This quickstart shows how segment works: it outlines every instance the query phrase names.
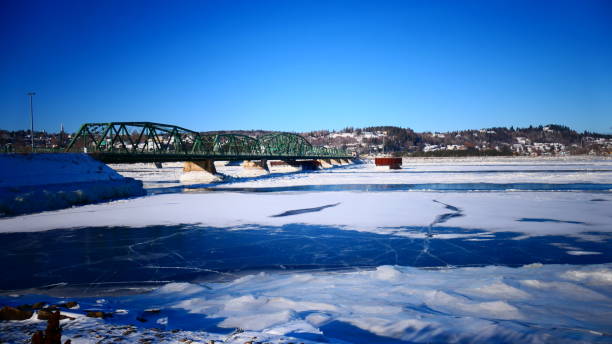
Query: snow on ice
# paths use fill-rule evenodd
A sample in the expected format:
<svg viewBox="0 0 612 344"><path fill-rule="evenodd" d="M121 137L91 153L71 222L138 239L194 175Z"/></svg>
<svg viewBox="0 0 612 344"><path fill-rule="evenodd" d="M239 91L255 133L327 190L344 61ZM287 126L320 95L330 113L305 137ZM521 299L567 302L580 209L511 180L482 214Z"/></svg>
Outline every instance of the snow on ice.
<svg viewBox="0 0 612 344"><path fill-rule="evenodd" d="M610 205L612 198L609 194L601 194L596 196L607 201L591 202L595 196L589 193L559 192L525 192L447 193L425 192L292 192L272 193L200 192L197 193L168 194L125 200L10 218L0 219L0 232L31 231L98 226L119 226L142 227L156 225L197 224L214 227L235 228L251 225L279 226L292 223L333 226L345 229L403 236L422 235L413 233L406 227L417 226L428 226L439 216L449 212L441 202L461 209L463 215L446 219L446 225L496 232L503 231L522 232L529 235L570 234L579 234L583 232L612 232ZM310 212L299 212L291 216L276 216L287 211L317 208L337 203L337 205ZM529 222L523 219L536 219Z"/></svg>
<svg viewBox="0 0 612 344"><path fill-rule="evenodd" d="M388 343L389 339L422 343L492 343L538 343L545 342L566 343L607 342L611 335L612 319L609 315L612 308L612 266L608 264L591 266L547 265L535 264L518 268L496 266L429 270L397 266L381 266L373 270L337 273L262 273L245 276L229 282L200 284L170 283L150 293L111 299L101 304L89 299L77 299L84 309L90 307L118 314L108 321L115 326L139 324L136 319L146 308L155 307L149 322L162 329L180 329L196 332L181 333L164 339L171 342L187 335L219 339L231 343L244 343L246 334L256 336L258 341L282 341L350 343L364 331L370 334L368 342ZM70 326L65 338L91 327L91 319L80 317ZM235 336L237 327L242 331L242 336Z"/></svg>

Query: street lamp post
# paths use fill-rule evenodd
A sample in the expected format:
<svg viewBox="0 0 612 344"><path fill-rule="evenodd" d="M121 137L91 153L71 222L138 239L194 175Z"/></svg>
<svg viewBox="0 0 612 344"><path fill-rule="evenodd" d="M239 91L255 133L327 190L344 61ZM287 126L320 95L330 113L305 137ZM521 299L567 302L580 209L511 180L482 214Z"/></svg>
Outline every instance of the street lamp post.
<svg viewBox="0 0 612 344"><path fill-rule="evenodd" d="M30 92L26 94L30 97L30 105L31 133L31 142L32 154L34 151L34 133L33 114L33 96L37 93L33 92Z"/></svg>

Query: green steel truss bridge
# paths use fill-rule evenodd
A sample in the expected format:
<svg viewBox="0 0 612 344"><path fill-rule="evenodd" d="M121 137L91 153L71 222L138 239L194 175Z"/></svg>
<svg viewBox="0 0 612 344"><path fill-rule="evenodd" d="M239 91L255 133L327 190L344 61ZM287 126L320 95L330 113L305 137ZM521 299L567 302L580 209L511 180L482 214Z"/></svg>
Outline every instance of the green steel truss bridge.
<svg viewBox="0 0 612 344"><path fill-rule="evenodd" d="M98 160L109 163L162 162L207 160L287 160L310 159L351 159L351 155L339 149L312 146L306 139L297 134L280 132L264 135L256 138L238 134L222 134L206 135L178 126L148 122L113 122L109 123L87 123L82 126L66 148L66 152L86 152Z"/></svg>

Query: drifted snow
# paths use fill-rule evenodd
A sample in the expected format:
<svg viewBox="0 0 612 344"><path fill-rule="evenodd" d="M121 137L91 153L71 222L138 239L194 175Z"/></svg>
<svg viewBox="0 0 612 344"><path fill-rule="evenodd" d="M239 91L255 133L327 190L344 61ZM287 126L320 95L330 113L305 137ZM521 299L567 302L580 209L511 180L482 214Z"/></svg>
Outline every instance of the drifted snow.
<svg viewBox="0 0 612 344"><path fill-rule="evenodd" d="M438 341L442 338L454 338L453 343L478 337L483 343L496 336L503 338L521 338L524 343L539 342L541 332L547 332L555 338L553 327L579 328L608 334L612 324L612 318L607 316L612 306L612 289L607 285L589 285L575 281L572 276L602 275L612 279L612 266L608 264L585 267L553 265L517 268L495 267L425 270L410 267L382 266L370 271L339 273L292 274L262 273L253 275L228 283L212 283L197 293L184 295L179 292L168 294L166 285L163 293L154 292L150 295L142 296L142 300L163 296L165 307L177 308L209 317L222 319L220 325L281 334L296 331L326 334L325 325L337 321L346 322L377 335L419 342ZM191 284L180 283L180 290ZM291 322L291 329L283 327ZM557 333L560 341L564 335Z"/></svg>
<svg viewBox="0 0 612 344"><path fill-rule="evenodd" d="M118 180L124 179L121 175L106 165L93 159L86 154L72 153L56 154L0 154L0 188L7 187L40 186L46 186L58 184L101 181Z"/></svg>
<svg viewBox="0 0 612 344"><path fill-rule="evenodd" d="M83 310L93 306L107 312L122 311L112 319L115 324L138 324L135 319L141 311L153 305L161 311L150 320L166 329L195 327L204 319L229 332L238 327L246 334L276 343L290 341L308 342L303 335L307 334L316 340L337 343L350 342L350 334L354 329L337 326L346 324L378 336L419 343L439 342L460 343L520 342L525 343L553 342L557 343L606 342L611 334L612 319L609 315L612 304L612 265L577 266L533 264L525 267L513 268L492 266L467 268L427 270L409 267L381 266L373 270L348 272L290 273L262 273L246 276L230 282L205 284L171 283L147 294L112 299L107 302L97 302L86 299L77 299ZM77 314L77 320L70 325L70 331L91 326L92 319L79 317L79 311L70 311ZM225 335L214 332L198 336L223 340L229 343L240 343ZM166 341L174 338L168 331Z"/></svg>
<svg viewBox="0 0 612 344"><path fill-rule="evenodd" d="M85 154L67 154L0 154L0 216L9 215L15 215L63 208L111 199L145 195L144 190L140 181L124 177L104 164L91 158Z"/></svg>

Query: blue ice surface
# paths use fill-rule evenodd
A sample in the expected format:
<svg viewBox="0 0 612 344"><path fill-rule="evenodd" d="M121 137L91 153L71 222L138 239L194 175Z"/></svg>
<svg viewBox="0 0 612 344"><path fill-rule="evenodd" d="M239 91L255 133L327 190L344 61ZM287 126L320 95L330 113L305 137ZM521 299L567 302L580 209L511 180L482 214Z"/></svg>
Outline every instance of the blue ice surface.
<svg viewBox="0 0 612 344"><path fill-rule="evenodd" d="M50 293L60 288L73 287L84 293L95 293L98 289L110 288L119 289L123 285L156 285L174 281L192 282L233 279L240 275L262 271L347 270L385 265L396 265L420 267L447 267L495 265L518 266L532 263L555 264L598 264L612 261L612 252L609 248L612 240L611 233L589 233L599 237L599 241L583 241L576 237L562 236L547 236L520 238L522 234L513 232L488 233L481 230L453 227L393 227L390 231L420 235L419 238L354 231L339 228L298 224L290 224L279 227L250 225L240 228L219 228L189 225L153 226L138 228L116 227L98 227L54 230L34 233L0 233L0 269L11 272L4 275L0 283L0 291L6 292L40 287ZM600 252L592 255L568 255L562 246L570 246L585 251ZM438 234L456 234L461 237L449 239L437 239Z"/></svg>
<svg viewBox="0 0 612 344"><path fill-rule="evenodd" d="M243 188L237 187L228 188L218 187L210 190L217 191L235 191L268 192L299 191L444 191L455 192L478 191L589 191L599 191L608 192L612 190L612 184L594 183L424 183L420 184L341 184L319 185L306 185L271 187L247 187Z"/></svg>

